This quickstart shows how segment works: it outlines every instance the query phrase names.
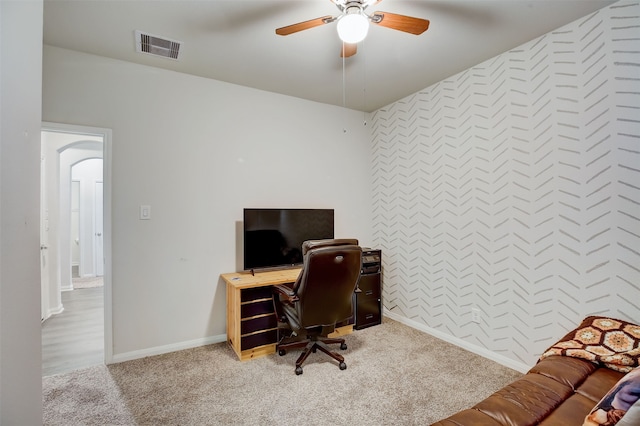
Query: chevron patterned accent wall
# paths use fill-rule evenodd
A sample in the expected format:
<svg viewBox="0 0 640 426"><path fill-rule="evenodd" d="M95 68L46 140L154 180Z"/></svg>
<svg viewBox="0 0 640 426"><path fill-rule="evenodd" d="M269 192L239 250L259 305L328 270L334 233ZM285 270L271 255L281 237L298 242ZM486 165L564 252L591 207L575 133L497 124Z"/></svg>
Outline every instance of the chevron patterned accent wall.
<svg viewBox="0 0 640 426"><path fill-rule="evenodd" d="M603 314L640 323L640 2L622 1L372 113L374 240L383 251L383 302L385 310L475 348L531 366L543 351L590 314ZM472 310L478 310L477 322L472 321Z"/></svg>

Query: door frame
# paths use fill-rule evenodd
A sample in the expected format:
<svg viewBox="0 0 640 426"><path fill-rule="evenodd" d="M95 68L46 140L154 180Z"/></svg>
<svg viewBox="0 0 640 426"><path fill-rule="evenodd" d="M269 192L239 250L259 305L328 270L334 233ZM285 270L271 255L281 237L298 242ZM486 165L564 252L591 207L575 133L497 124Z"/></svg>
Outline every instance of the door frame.
<svg viewBox="0 0 640 426"><path fill-rule="evenodd" d="M67 124L48 122L43 122L40 130L44 131L83 135L101 136L103 140L103 244L104 266L104 356L105 364L111 364L113 361L113 338L112 334L113 328L112 311L112 196L111 192L112 184L112 129Z"/></svg>
<svg viewBox="0 0 640 426"><path fill-rule="evenodd" d="M40 178L40 268L40 272L41 298L40 302L41 322L50 316L49 308L50 306L49 293L50 289L49 280L50 275L48 270L50 257L48 255L48 248L49 242L48 238L49 220L49 209L46 195L48 190L47 185L47 181L45 176L46 164L46 158L43 154L41 145Z"/></svg>

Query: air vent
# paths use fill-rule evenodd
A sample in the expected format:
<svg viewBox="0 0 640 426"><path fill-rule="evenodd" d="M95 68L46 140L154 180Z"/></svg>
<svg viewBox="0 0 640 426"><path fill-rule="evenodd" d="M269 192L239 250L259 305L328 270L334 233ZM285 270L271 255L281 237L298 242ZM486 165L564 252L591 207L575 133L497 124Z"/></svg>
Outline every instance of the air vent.
<svg viewBox="0 0 640 426"><path fill-rule="evenodd" d="M178 58L181 42L149 34L139 31L135 31L136 52L138 52L167 58L177 60Z"/></svg>

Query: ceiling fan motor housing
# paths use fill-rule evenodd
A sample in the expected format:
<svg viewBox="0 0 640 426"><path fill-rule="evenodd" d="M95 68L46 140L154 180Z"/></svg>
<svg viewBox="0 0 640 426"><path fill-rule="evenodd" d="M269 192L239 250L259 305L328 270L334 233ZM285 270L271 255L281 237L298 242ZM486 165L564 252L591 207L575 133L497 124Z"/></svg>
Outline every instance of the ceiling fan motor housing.
<svg viewBox="0 0 640 426"><path fill-rule="evenodd" d="M338 5L341 10L345 16L352 14L359 14L366 15L364 12L365 6L363 6L362 1L351 0L353 1L348 1L342 6Z"/></svg>

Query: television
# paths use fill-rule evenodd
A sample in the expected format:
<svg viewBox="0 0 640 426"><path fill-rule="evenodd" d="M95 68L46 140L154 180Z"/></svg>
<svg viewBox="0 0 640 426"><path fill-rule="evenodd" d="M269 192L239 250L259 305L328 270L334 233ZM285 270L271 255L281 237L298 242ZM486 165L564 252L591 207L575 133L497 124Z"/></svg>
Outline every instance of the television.
<svg viewBox="0 0 640 426"><path fill-rule="evenodd" d="M301 209L279 208L245 208L243 216L244 270L293 267L303 263L301 247L305 240L328 239L334 238L334 209Z"/></svg>

